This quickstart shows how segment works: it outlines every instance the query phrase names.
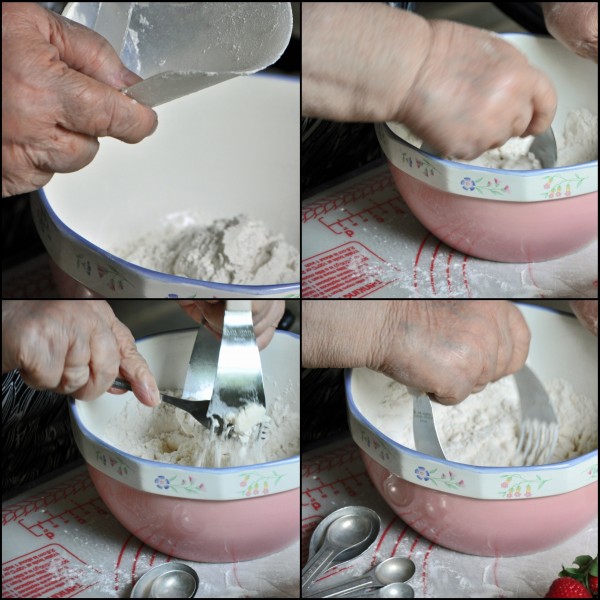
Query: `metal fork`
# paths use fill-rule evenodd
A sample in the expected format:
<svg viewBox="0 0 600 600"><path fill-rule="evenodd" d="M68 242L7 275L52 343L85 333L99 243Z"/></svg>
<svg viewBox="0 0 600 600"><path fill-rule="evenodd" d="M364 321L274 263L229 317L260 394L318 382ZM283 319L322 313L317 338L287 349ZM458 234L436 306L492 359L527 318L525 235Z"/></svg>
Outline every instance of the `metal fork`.
<svg viewBox="0 0 600 600"><path fill-rule="evenodd" d="M223 423L217 423L207 414L210 400L192 400L175 397L159 392L162 401L188 413L197 421L210 430L214 430L219 435L224 433L227 438L233 437L236 432L232 427L224 431ZM265 421L259 427L255 437L256 440L266 440L270 431L269 422ZM127 391L133 391L129 382L121 378L116 378L112 385L114 388Z"/></svg>
<svg viewBox="0 0 600 600"><path fill-rule="evenodd" d="M537 377L528 367L524 366L521 370L514 374L519 393L521 414L521 430L517 449L518 455L523 457L523 465L528 466L547 463L551 459L556 446L558 435L558 423L556 415L546 391Z"/></svg>
<svg viewBox="0 0 600 600"><path fill-rule="evenodd" d="M196 420L209 429L212 429L212 421L207 415L209 400L189 400L170 396L160 392L161 401L172 405L189 413ZM111 387L132 392L132 388L129 382L121 378L116 378Z"/></svg>

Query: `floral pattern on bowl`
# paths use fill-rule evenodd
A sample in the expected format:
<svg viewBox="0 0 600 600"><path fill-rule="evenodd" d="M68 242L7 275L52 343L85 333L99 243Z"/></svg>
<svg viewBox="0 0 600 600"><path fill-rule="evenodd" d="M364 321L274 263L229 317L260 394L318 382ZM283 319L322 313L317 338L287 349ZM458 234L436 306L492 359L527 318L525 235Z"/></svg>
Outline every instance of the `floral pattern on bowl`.
<svg viewBox="0 0 600 600"><path fill-rule="evenodd" d="M389 162L400 170L437 189L460 195L517 202L528 202L560 199L567 200L571 197L597 191L597 161L580 165L556 168L551 170L513 171L488 168L464 164L440 158L431 157L406 141L395 132L401 130L402 126L398 124L376 124L375 129L381 146Z"/></svg>

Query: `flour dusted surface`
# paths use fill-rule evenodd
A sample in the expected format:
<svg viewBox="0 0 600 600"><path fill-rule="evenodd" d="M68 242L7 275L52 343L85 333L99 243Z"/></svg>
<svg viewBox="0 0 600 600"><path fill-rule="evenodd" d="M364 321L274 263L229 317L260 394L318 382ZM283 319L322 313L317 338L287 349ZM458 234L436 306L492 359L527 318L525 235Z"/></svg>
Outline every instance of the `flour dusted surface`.
<svg viewBox="0 0 600 600"><path fill-rule="evenodd" d="M470 396L459 405L447 406L433 402L433 413L439 437L447 458L452 461L481 466L522 466L516 451L520 430L519 396L513 377L508 377L489 385L481 392ZM555 379L545 385L558 419L559 427L558 443L550 463L560 462L593 451L598 446L597 407L591 399L575 393L571 385L565 380ZM361 406L364 416L386 435L401 444L414 449L412 422L412 397L404 386L391 380L382 399Z"/></svg>
<svg viewBox="0 0 600 600"><path fill-rule="evenodd" d="M112 250L117 255L143 267L168 274L214 282L247 285L272 285L299 281L299 251L278 235L271 233L264 223L250 219L246 214L230 218L219 219L207 224L187 224L184 228L170 225L141 237L124 247Z"/></svg>

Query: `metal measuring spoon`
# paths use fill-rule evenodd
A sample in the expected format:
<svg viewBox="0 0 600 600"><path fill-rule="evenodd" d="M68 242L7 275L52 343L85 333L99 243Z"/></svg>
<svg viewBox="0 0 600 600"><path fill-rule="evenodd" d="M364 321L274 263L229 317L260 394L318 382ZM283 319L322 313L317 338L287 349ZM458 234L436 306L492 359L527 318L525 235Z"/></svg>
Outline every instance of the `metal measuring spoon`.
<svg viewBox="0 0 600 600"><path fill-rule="evenodd" d="M303 594L303 597L315 597L324 598L342 596L364 589L374 587L381 587L396 583L403 583L409 580L415 574L415 564L410 559L402 557L393 557L385 560L362 576L348 581L340 585L324 589L312 594Z"/></svg>
<svg viewBox="0 0 600 600"><path fill-rule="evenodd" d="M361 554L372 542L371 538L373 529L379 524L364 515L346 515L334 521L329 527L322 545L318 552L308 561L302 572L302 592L306 591L317 576L328 568L336 557L340 554L347 551L356 551L356 555Z"/></svg>
<svg viewBox="0 0 600 600"><path fill-rule="evenodd" d="M361 598L414 598L414 589L407 583L398 582L396 583L392 583L377 589L370 590L365 593L360 595Z"/></svg>
<svg viewBox="0 0 600 600"><path fill-rule="evenodd" d="M166 563L152 568L139 578L134 587L131 594L131 598L193 598L197 592L199 581L196 571L184 563L172 562L174 563Z"/></svg>
<svg viewBox="0 0 600 600"><path fill-rule="evenodd" d="M336 520L343 516L350 515L363 515L372 520L375 525L371 533L371 543L377 539L381 526L381 521L379 515L372 509L362 506L348 506L339 509L328 515L320 522L312 534L309 545L308 559L310 560L320 548L323 542L329 526ZM358 556L355 549L351 549L341 553L332 561L331 566L340 566L347 562L354 560ZM365 552L371 544L364 548L363 552Z"/></svg>
<svg viewBox="0 0 600 600"><path fill-rule="evenodd" d="M544 169L554 168L557 160L557 147L555 137L551 127L544 132L534 137L533 141L528 151L534 154ZM427 143L423 143L419 149L423 151L438 157L440 157L439 151Z"/></svg>

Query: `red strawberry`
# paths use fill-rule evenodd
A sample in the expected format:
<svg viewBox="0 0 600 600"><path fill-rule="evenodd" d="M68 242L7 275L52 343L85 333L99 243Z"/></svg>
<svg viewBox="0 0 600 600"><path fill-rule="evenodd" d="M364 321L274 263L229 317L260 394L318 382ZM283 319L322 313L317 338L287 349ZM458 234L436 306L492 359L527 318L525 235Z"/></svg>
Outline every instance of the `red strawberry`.
<svg viewBox="0 0 600 600"><path fill-rule="evenodd" d="M586 586L587 589L593 594L597 596L598 590L597 575L598 577L598 559L587 555L578 556L573 562L578 566L565 568L559 573L559 577L569 577L574 579Z"/></svg>
<svg viewBox="0 0 600 600"><path fill-rule="evenodd" d="M554 580L545 598L591 598L592 596L586 587L580 582L570 577L561 577Z"/></svg>

